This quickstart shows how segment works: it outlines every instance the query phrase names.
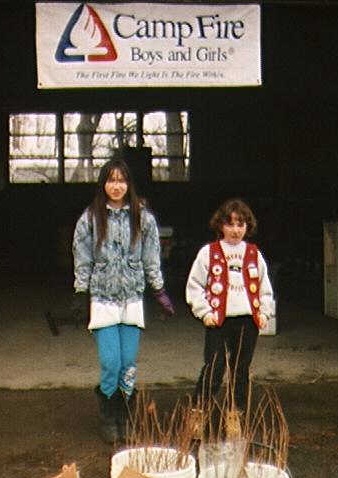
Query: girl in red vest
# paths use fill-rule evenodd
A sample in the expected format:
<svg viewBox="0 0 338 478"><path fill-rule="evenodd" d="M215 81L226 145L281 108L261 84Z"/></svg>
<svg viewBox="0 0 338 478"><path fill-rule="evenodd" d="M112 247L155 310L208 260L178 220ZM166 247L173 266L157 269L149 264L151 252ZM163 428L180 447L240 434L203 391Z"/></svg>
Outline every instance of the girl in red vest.
<svg viewBox="0 0 338 478"><path fill-rule="evenodd" d="M186 287L186 300L192 311L193 315L201 320L205 327L204 362L195 390L195 402L203 405L219 391L226 370L230 370L230 381L234 403L229 407L244 411L247 406L249 378L249 371L260 328L265 328L273 312L273 293L267 270L266 262L255 244L248 243L244 239L253 235L256 230L256 219L250 207L240 199L231 199L224 202L213 215L210 222L210 227L216 234L217 240L202 247L199 251L191 268Z"/></svg>

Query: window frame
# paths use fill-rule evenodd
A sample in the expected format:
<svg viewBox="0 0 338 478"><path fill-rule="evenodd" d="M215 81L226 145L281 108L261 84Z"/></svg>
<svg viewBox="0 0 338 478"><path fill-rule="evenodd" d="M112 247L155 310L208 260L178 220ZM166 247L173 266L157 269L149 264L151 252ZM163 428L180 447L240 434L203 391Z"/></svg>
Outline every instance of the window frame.
<svg viewBox="0 0 338 478"><path fill-rule="evenodd" d="M82 155L70 156L67 150L67 135L69 142L70 136L76 136L78 141L81 133L71 130L65 124L65 118L70 115L85 115L92 116L99 115L101 122L102 116L112 114L116 120L117 115L135 115L134 129L126 129L123 124L122 131L115 128L99 130L99 121L92 135L101 138L105 135L112 138L120 134L124 137L132 135L132 146L136 148L149 148L149 144L159 142L160 146L158 151L153 152L151 162L151 176L152 182L189 182L190 178L191 156L191 133L190 129L191 115L188 110L170 112L158 109L145 112L128 110L122 111L105 111L93 113L86 111L55 111L21 112L10 113L8 117L8 180L10 184L37 184L43 182L50 184L63 184L90 183L95 182L95 176L90 180L70 180L66 173L72 170L67 167L67 161L75 160L78 162L76 167L86 169L85 161L89 159L92 168L98 170L103 163L112 156L113 147L108 155L95 156L95 147L91 141L90 145L91 153L90 157ZM15 180L12 165L14 161L29 161L34 160L39 161L56 161L55 175L48 176L48 166L42 165L40 173L42 178L41 171L46 173L46 180ZM39 137L43 138L54 137L54 154L45 155L28 153L15 151L13 145L18 137L35 138ZM49 131L45 133L36 129L31 134L25 130L18 135L15 131L12 124L16 116L23 121L30 115L38 119L39 115L55 115L55 121L54 132ZM150 130L145 127L145 118L149 115L160 114L165 118L165 128L160 131ZM168 131L168 113L176 113L180 119L181 128L176 131ZM181 148L182 154L168 154L168 138L177 137L177 142ZM172 179L170 169L175 169L175 165L179 166L178 171L179 175ZM163 153L161 155L161 138ZM175 163L183 160L183 164ZM83 161L81 166L79 160Z"/></svg>

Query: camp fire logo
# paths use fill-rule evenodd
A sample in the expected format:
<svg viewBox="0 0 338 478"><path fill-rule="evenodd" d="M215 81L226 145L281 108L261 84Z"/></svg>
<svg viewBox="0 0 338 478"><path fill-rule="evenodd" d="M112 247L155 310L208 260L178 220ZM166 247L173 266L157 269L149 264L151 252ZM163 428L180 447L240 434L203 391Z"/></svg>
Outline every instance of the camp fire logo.
<svg viewBox="0 0 338 478"><path fill-rule="evenodd" d="M55 55L55 59L59 62L86 62L115 61L118 55L111 39L101 19L94 9L90 6L85 4L81 4L72 15L60 39Z"/></svg>

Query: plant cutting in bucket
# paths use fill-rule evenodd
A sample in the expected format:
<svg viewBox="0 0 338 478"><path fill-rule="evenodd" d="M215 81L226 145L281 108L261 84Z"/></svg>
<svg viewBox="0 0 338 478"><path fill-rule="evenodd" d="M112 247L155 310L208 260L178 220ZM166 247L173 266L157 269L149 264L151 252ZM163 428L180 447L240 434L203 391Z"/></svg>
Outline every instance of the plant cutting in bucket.
<svg viewBox="0 0 338 478"><path fill-rule="evenodd" d="M126 448L112 456L111 463L111 478L117 478L125 467L152 478L196 478L196 462L194 457L191 453L192 443L191 431L188 425L190 408L178 401L171 413L160 416L155 403L144 390L140 390L137 396L133 414L130 418L126 435Z"/></svg>
<svg viewBox="0 0 338 478"><path fill-rule="evenodd" d="M245 440L236 440L232 441L219 442L211 444L201 444L198 451L199 467L200 471L199 478L207 478L224 477L228 478L233 477L237 478L243 466L245 450L246 450L246 444Z"/></svg>
<svg viewBox="0 0 338 478"><path fill-rule="evenodd" d="M196 474L196 467L195 458L189 454L183 462L177 450L170 448L154 447L146 447L127 449L121 451L112 456L111 463L111 478L118 478L125 466L140 473L145 476L152 478L195 478Z"/></svg>
<svg viewBox="0 0 338 478"><path fill-rule="evenodd" d="M138 393L136 406L127 428L125 449L113 455L111 462L111 478L118 478L123 471L128 471L152 478L196 478L196 463L192 451L198 449L198 460L199 478L292 478L286 470L288 446L288 429L279 399L272 388L263 387L264 392L261 398L252 400L252 390L250 389L248 405L244 412L235 408L227 390L224 396L213 397L204 408L198 407L202 433L196 442L196 416L192 421L192 399L188 395L188 402L178 401L171 413L158 413L155 402L149 399L144 390Z"/></svg>
<svg viewBox="0 0 338 478"><path fill-rule="evenodd" d="M286 422L279 399L272 388L263 387L263 395L258 399L252 396L252 389L250 383L249 398L245 411L238 411L233 404L232 383L226 383L224 396L213 397L203 409L203 431L201 438L198 455L199 461L199 478L290 478L286 470L289 434Z"/></svg>

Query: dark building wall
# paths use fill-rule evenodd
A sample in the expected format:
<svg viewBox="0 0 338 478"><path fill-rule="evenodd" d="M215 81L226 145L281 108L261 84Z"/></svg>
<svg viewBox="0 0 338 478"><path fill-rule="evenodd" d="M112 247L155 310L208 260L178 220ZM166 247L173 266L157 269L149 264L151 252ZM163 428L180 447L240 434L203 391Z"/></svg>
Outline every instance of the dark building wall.
<svg viewBox="0 0 338 478"><path fill-rule="evenodd" d="M1 168L6 170L7 150L7 114L13 111L84 110L145 109L188 109L192 119L192 177L188 184L154 184L149 188L148 197L162 224L173 224L179 237L189 237L196 246L210 238L207 223L211 213L223 198L233 195L242 196L249 200L257 212L259 227L258 241L274 262L297 257L320 264L322 259L322 222L324 218L335 218L337 213L337 185L338 162L337 151L338 31L336 24L338 5L328 2L263 2L262 7L262 54L263 86L255 88L158 88L74 90L37 90L35 62L35 12L33 2L0 2L0 20L1 42L0 50L1 76L0 96L1 120ZM3 240L27 266L49 267L56 262L60 228L73 224L78 214L91 198L94 187L79 185L49 185L19 186L7 185L0 192Z"/></svg>

